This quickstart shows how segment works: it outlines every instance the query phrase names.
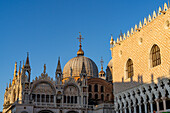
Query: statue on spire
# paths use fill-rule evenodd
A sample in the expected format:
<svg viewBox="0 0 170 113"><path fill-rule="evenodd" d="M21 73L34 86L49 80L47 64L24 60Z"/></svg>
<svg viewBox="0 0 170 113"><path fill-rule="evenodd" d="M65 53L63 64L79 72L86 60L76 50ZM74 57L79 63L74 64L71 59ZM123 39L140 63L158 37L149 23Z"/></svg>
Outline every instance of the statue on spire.
<svg viewBox="0 0 170 113"><path fill-rule="evenodd" d="M44 75L46 72L46 64L44 64Z"/></svg>

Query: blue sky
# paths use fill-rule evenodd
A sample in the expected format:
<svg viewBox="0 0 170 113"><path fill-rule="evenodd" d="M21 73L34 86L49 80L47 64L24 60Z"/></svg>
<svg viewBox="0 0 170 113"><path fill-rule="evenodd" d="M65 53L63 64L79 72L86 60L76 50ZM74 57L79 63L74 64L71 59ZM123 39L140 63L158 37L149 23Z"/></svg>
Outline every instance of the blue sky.
<svg viewBox="0 0 170 113"><path fill-rule="evenodd" d="M80 31L84 39L82 43L83 48L85 55L93 60L97 65L100 71L100 60L103 56L104 64L104 68L106 68L107 64L111 58L109 41L111 33L115 39L117 38L120 33L120 29L124 33L136 24L137 24L150 14L160 6L169 0L140 0L142 1L134 0L67 0L0 0L0 53L0 63L1 61L0 69L1 75L0 84L0 112L3 107L3 97L7 82L9 85L9 79L13 79L14 65L15 61L17 61L19 67L19 61L26 60L26 53L29 52L30 54L30 62L32 70L31 79L32 79L41 74L43 70L43 64L45 63L47 66L47 72L50 76L54 78L55 71L57 64L58 57L60 56L61 60L62 69L69 59L75 57L78 50L78 42L77 38Z"/></svg>

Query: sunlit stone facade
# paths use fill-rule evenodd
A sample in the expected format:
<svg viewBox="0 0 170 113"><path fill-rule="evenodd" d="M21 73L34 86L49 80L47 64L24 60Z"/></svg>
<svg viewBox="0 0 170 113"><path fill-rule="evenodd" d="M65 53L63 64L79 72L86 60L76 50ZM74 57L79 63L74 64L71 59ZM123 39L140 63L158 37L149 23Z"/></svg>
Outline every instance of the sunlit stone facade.
<svg viewBox="0 0 170 113"><path fill-rule="evenodd" d="M38 76L31 81L30 79L31 75L31 68L29 60L29 55L27 55L27 59L25 64L23 64L22 69L20 67L17 73L17 63L15 63L15 67L13 81L7 87L5 92L4 97L3 113L94 113L113 112L113 94L112 87L113 87L112 83L107 81L103 79L105 74L102 75L103 78L98 78L98 69L96 65L90 58L85 57L80 45L80 49L78 52L76 57L70 60L66 65L64 69L64 75L61 69L60 60L59 58L57 68L55 74L55 79L49 76L46 70L46 66L44 63L44 68L42 74ZM99 96L92 100L93 96L89 98L89 85L93 85L94 82L97 89L100 90L102 86L102 91L98 91L94 92ZM99 97L103 94L103 98Z"/></svg>
<svg viewBox="0 0 170 113"><path fill-rule="evenodd" d="M110 44L111 44L112 66L113 84L115 100L115 112L118 113L149 113L165 111L170 111L170 85L169 87L170 81L170 58L169 60L170 54L170 11L169 6L165 3L162 8L160 6L157 12L154 11L153 14L148 16L148 18L144 18L143 22L141 22L125 34L121 36L115 42L111 36Z"/></svg>

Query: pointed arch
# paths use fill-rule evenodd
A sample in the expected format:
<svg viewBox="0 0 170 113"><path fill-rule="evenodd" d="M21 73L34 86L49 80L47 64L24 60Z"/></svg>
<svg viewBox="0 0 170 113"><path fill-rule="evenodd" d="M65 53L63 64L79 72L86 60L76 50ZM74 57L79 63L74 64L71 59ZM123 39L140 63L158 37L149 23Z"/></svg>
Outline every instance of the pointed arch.
<svg viewBox="0 0 170 113"><path fill-rule="evenodd" d="M126 78L130 78L134 75L133 62L130 58L129 58L126 64L126 77L124 78L128 79Z"/></svg>
<svg viewBox="0 0 170 113"><path fill-rule="evenodd" d="M161 58L160 49L158 45L154 44L151 49L150 53L151 67L155 67L161 64Z"/></svg>

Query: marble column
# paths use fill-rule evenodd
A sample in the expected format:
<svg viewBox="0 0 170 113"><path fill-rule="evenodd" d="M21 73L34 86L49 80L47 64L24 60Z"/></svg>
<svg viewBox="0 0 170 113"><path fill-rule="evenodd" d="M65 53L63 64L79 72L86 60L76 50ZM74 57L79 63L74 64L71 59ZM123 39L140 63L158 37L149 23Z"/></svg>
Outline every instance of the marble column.
<svg viewBox="0 0 170 113"><path fill-rule="evenodd" d="M136 105L133 106L134 110L134 113L138 113L136 111ZM128 112L131 113L131 112L132 111Z"/></svg>
<svg viewBox="0 0 170 113"><path fill-rule="evenodd" d="M44 100L46 104L46 94L45 96L45 100Z"/></svg>
<svg viewBox="0 0 170 113"><path fill-rule="evenodd" d="M131 106L128 106L129 113L131 113Z"/></svg>
<svg viewBox="0 0 170 113"><path fill-rule="evenodd" d="M137 104L139 105L139 113L142 113L141 108L141 103Z"/></svg>
<svg viewBox="0 0 170 113"><path fill-rule="evenodd" d="M68 97L66 95L66 103L64 104L67 104L67 99Z"/></svg>
<svg viewBox="0 0 170 113"><path fill-rule="evenodd" d="M126 106L124 109L124 113L127 113Z"/></svg>
<svg viewBox="0 0 170 113"><path fill-rule="evenodd" d="M163 104L164 110L165 112L166 110L166 97L162 97Z"/></svg>
<svg viewBox="0 0 170 113"><path fill-rule="evenodd" d="M55 108L56 106L56 95L54 95L53 99L54 97L54 103L53 101Z"/></svg>
<svg viewBox="0 0 170 113"><path fill-rule="evenodd" d="M144 105L145 109L145 113L147 113L147 103L145 101Z"/></svg>
<svg viewBox="0 0 170 113"><path fill-rule="evenodd" d="M61 101L63 102L61 103L63 107L64 100L64 96L63 95Z"/></svg>
<svg viewBox="0 0 170 113"><path fill-rule="evenodd" d="M154 100L156 101L157 108L157 112L159 113L159 100L158 99Z"/></svg>
<svg viewBox="0 0 170 113"><path fill-rule="evenodd" d="M150 105L150 109L151 113L153 113L153 101L149 101Z"/></svg>

